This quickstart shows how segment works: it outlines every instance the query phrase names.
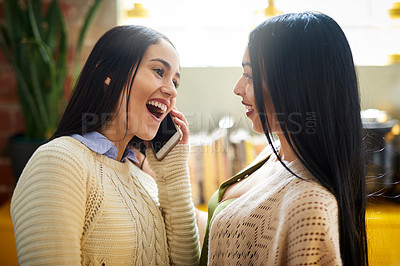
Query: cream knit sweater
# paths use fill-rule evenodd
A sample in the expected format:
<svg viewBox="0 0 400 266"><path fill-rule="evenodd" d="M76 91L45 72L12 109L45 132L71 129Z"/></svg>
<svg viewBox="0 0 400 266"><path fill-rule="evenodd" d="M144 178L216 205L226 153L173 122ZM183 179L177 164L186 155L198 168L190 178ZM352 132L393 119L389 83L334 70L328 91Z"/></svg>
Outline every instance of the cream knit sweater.
<svg viewBox="0 0 400 266"><path fill-rule="evenodd" d="M209 265L341 265L338 229L338 210L337 203L333 195L315 181L309 172L297 160L287 165L289 168L305 180L299 179L281 166L277 172L270 176L265 175L265 183L255 187L235 200L217 215L211 225L209 240L209 246L208 261ZM259 169L261 174L265 173L269 167L268 162Z"/></svg>
<svg viewBox="0 0 400 266"><path fill-rule="evenodd" d="M177 145L163 161L157 161L151 152L147 152L149 163L155 174L155 180L130 162L122 163L91 151L87 147L71 137L60 137L40 147L31 158L24 170L15 189L11 204L11 214L14 226L19 264L25 265L195 265L199 257L198 237L192 200L187 166L189 145Z"/></svg>

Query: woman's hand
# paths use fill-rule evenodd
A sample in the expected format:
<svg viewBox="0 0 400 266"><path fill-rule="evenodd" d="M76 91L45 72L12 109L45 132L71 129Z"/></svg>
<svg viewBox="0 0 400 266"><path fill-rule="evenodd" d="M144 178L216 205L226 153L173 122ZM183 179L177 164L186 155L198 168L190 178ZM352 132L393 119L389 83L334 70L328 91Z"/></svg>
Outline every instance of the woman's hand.
<svg viewBox="0 0 400 266"><path fill-rule="evenodd" d="M170 112L172 118L178 127L182 134L182 138L179 143L180 144L187 144L189 139L189 125L183 113L179 112L175 106ZM146 147L146 149L151 148L151 144L150 141L144 141L144 143Z"/></svg>
<svg viewBox="0 0 400 266"><path fill-rule="evenodd" d="M180 142L178 143L183 144L187 144L189 139L189 125L184 115L175 108L177 107L175 107L171 110L170 114L172 115L174 121L178 127L181 131L183 136Z"/></svg>

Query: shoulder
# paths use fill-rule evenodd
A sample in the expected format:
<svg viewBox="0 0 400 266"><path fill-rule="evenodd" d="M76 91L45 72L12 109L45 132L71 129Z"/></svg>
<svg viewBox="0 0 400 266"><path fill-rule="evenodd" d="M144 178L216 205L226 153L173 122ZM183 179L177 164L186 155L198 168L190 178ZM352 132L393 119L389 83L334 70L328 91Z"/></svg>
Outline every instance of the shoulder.
<svg viewBox="0 0 400 266"><path fill-rule="evenodd" d="M62 154L74 154L77 156L83 152L88 151L88 150L84 144L83 144L79 141L71 137L67 136L63 136L52 140L44 144L38 148L37 152L59 152Z"/></svg>
<svg viewBox="0 0 400 266"><path fill-rule="evenodd" d="M337 223L338 207L336 198L328 189L321 185L311 173L297 160L287 165L293 174L286 170L281 173L280 178L287 180L284 187L280 191L276 193L277 199L279 203L279 216L283 218L284 223L292 225L300 221L309 220L311 219L329 221L329 223Z"/></svg>
<svg viewBox="0 0 400 266"><path fill-rule="evenodd" d="M57 138L46 143L39 147L32 156L30 161L39 159L41 161L45 160L49 163L60 161L71 163L75 165L83 165L83 163L88 161L88 158L93 157L94 153L89 150L86 146L79 141L71 137L66 136Z"/></svg>
<svg viewBox="0 0 400 266"><path fill-rule="evenodd" d="M280 211L280 222L282 233L286 235L287 245L287 251L291 256L294 264L304 263L304 260L320 261L321 264L341 263L340 262L338 215L338 205L334 195L321 185L312 179L303 180L295 177L291 182L282 199ZM306 257L294 256L294 254L303 254L310 257ZM309 250L319 250L319 253L309 253Z"/></svg>
<svg viewBox="0 0 400 266"><path fill-rule="evenodd" d="M335 196L331 192L316 181L316 179L310 175L302 179L294 176L288 187L287 191L284 196L283 201L289 206L294 207L300 205L313 205L317 204L332 208L337 209L337 202Z"/></svg>
<svg viewBox="0 0 400 266"><path fill-rule="evenodd" d="M79 176L83 177L85 172L87 171L87 162L90 155L91 157L89 150L82 144L78 141L70 137L60 137L44 144L37 149L31 157L25 167L18 182L19 183L24 183L28 181L32 182L37 179L54 180L58 177L61 179L68 179L73 177L71 176Z"/></svg>
<svg viewBox="0 0 400 266"><path fill-rule="evenodd" d="M52 140L38 148L29 160L22 173L15 187L12 198L12 207L21 206L30 206L45 205L41 199L45 198L60 202L73 201L77 199L84 202L88 174L87 157L83 148L73 139L69 137L62 137ZM52 204L50 200L49 204Z"/></svg>
<svg viewBox="0 0 400 266"><path fill-rule="evenodd" d="M293 209L302 208L311 209L324 211L325 210L330 211L337 212L337 201L335 197L328 189L321 185L313 175L298 161L289 166L289 168L299 176L292 175L291 180L282 198L282 202L286 209Z"/></svg>
<svg viewBox="0 0 400 266"><path fill-rule="evenodd" d="M334 195L324 187L317 182L314 178L305 179L305 180L298 178L294 178L290 184L285 194L284 199L285 203L292 205L298 205L299 203L306 204L312 204L316 203L325 205L330 206L331 204L333 208L337 208L336 199Z"/></svg>
<svg viewBox="0 0 400 266"><path fill-rule="evenodd" d="M315 177L297 160L285 165L291 170L291 172L279 165L278 169L271 180L262 191L267 191L266 196L273 194L274 201L279 205L282 212L288 214L286 212L298 214L305 210L337 212L337 202L335 196L317 181Z"/></svg>
<svg viewBox="0 0 400 266"><path fill-rule="evenodd" d="M309 180L302 180L297 178L291 182L290 186L286 191L282 199L281 206L281 217L284 217L284 222L291 228L296 228L319 227L324 231L337 231L338 217L338 207L336 199L334 195L321 185L315 181Z"/></svg>
<svg viewBox="0 0 400 266"><path fill-rule="evenodd" d="M293 179L290 184L287 191L286 197L293 198L309 200L317 200L327 202L334 201L336 202L335 196L327 189L317 182L315 178L305 177L307 178L303 179L297 177L293 177Z"/></svg>

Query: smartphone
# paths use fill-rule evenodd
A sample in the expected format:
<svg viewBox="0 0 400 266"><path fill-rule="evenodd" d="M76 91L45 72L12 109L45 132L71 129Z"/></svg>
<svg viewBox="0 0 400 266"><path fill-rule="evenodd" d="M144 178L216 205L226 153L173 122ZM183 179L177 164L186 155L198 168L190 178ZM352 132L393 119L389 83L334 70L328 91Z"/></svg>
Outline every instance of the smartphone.
<svg viewBox="0 0 400 266"><path fill-rule="evenodd" d="M160 126L156 135L150 142L156 158L159 160L161 160L171 151L173 147L177 145L183 136L181 131L174 122L170 114L169 113L163 120L160 125Z"/></svg>

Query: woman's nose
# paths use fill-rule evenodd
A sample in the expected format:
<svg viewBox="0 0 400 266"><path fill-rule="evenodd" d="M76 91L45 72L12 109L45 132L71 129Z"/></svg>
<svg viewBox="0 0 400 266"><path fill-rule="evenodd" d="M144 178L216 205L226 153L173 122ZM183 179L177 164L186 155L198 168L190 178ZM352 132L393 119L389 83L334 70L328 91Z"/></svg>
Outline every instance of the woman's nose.
<svg viewBox="0 0 400 266"><path fill-rule="evenodd" d="M241 77L237 82L234 87L234 91L233 89L234 94L239 95L243 95L244 83L243 85L244 78L242 75Z"/></svg>
<svg viewBox="0 0 400 266"><path fill-rule="evenodd" d="M173 98L177 97L178 93L174 85L172 84L173 85L164 86L161 88L161 92L169 97Z"/></svg>

